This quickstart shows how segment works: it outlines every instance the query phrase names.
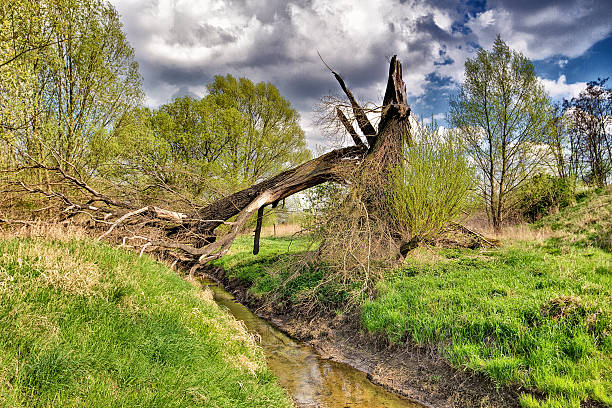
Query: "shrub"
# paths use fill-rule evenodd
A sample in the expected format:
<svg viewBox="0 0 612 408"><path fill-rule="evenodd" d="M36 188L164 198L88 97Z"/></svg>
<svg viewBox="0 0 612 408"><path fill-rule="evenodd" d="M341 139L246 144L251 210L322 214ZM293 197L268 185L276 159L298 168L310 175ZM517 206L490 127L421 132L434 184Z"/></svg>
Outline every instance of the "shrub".
<svg viewBox="0 0 612 408"><path fill-rule="evenodd" d="M445 136L429 129L423 129L417 141L405 148L403 163L397 167L391 177L390 190L388 194L388 201L391 214L398 230L407 238L429 239L440 233L448 224L462 216L470 204L472 191L474 184L474 174L464 154L464 144L454 135L448 132Z"/></svg>
<svg viewBox="0 0 612 408"><path fill-rule="evenodd" d="M539 174L526 182L516 193L514 198L516 211L519 216L530 221L535 221L552 212L555 212L569 205L574 198L574 184L572 179L557 177L546 174Z"/></svg>

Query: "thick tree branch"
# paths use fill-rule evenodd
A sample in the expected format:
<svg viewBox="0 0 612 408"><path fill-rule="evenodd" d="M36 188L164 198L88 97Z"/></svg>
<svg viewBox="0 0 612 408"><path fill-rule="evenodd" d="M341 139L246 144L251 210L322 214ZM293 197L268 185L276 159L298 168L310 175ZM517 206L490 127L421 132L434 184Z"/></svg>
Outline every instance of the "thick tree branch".
<svg viewBox="0 0 612 408"><path fill-rule="evenodd" d="M253 255L257 255L259 252L259 244L264 212L264 206L263 206L258 209L257 215L256 228L254 234L254 240Z"/></svg>

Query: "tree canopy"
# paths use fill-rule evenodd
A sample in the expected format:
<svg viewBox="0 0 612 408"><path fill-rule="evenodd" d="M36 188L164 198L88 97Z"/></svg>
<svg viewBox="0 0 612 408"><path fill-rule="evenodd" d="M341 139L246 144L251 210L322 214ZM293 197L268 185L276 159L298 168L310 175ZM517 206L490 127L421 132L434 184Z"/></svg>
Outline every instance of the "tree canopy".
<svg viewBox="0 0 612 408"><path fill-rule="evenodd" d="M48 1L3 3L3 36L9 36L10 40L2 46L2 59L4 65L0 68L0 81L3 89L2 108L4 129L10 131L14 146L19 146L21 152L50 164L66 167L68 163L81 169L94 170L97 159L89 154L102 145L113 122L126 112L139 104L142 96L141 81L133 50L127 41L118 14L112 5L105 1L50 0Z"/></svg>
<svg viewBox="0 0 612 408"><path fill-rule="evenodd" d="M569 138L570 162L577 177L579 172L587 182L600 186L606 185L612 172L612 89L606 86L607 78L589 82L586 89L582 91L578 97L564 102L564 111L569 122Z"/></svg>
<svg viewBox="0 0 612 408"><path fill-rule="evenodd" d="M261 82L256 84L246 78L237 79L230 75L216 77L207 87L211 98L218 105L226 109L235 109L241 113L243 121L243 129L241 137L234 139L227 149L227 158L232 165L230 170L235 177L242 182L250 184L276 173L284 168L298 164L309 158L310 154L306 147L304 134L299 125L299 115L287 99L283 98L278 90L273 84Z"/></svg>
<svg viewBox="0 0 612 408"><path fill-rule="evenodd" d="M306 145L304 134L299 125L299 115L291 106L290 102L281 96L277 88L269 83L255 83L245 78L235 79L229 75L216 77L208 86L209 94L200 99L189 96L180 97L155 109L141 109L124 116L115 130L115 141L117 165L124 183L136 183L135 187L149 195L164 191L173 191L191 204L202 203L229 194L288 168L297 165L311 157Z"/></svg>

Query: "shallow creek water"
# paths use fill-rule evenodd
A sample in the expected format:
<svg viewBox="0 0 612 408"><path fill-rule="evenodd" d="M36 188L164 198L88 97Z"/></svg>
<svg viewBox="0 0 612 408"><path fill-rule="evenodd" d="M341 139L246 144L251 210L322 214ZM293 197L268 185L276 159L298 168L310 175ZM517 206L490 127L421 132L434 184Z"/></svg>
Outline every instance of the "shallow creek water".
<svg viewBox="0 0 612 408"><path fill-rule="evenodd" d="M243 305L235 301L232 295L211 281L203 280L204 284L212 290L216 302L228 309L236 319L243 321L249 331L258 334L261 339L260 344L263 348L268 365L273 373L278 377L280 384L290 393L298 407L313 408L366 408L384 407L391 408L418 408L422 406L403 399L370 382L364 373L346 365L321 358L313 348L292 339L263 319L259 318Z"/></svg>

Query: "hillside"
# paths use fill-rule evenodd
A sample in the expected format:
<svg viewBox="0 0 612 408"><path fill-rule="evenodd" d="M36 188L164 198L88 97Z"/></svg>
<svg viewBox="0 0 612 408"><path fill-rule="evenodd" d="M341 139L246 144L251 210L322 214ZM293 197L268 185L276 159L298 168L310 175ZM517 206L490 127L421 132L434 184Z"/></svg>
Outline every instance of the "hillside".
<svg viewBox="0 0 612 408"><path fill-rule="evenodd" d="M559 232L564 241L570 243L582 246L595 246L612 252L612 186L607 186L578 196L576 204L568 207L558 213L546 217L537 223L536 227L549 227L554 231Z"/></svg>
<svg viewBox="0 0 612 408"><path fill-rule="evenodd" d="M0 407L246 407L287 407L293 405L266 367L262 351L243 326L214 303L211 292L202 290L195 282L187 282L175 272L149 258L85 240L57 240L9 237L0 240L0 382Z"/></svg>

